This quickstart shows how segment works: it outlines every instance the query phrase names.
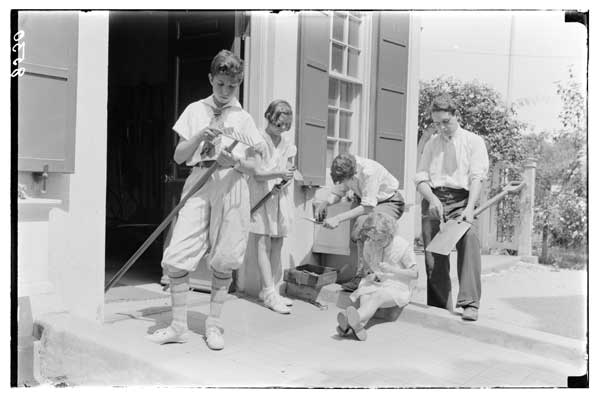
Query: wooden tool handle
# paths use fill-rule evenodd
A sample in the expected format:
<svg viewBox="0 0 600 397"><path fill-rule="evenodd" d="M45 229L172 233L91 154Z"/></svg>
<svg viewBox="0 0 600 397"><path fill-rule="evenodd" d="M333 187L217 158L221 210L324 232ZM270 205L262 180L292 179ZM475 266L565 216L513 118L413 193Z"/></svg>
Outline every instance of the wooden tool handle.
<svg viewBox="0 0 600 397"><path fill-rule="evenodd" d="M503 189L502 191L490 199L488 200L474 211L473 216L476 217L482 212L491 206L498 202L505 196L509 193L515 192L521 189L525 184L525 182L512 181L508 183Z"/></svg>
<svg viewBox="0 0 600 397"><path fill-rule="evenodd" d="M251 215L259 209L274 193L276 189L280 189L286 186L291 180L290 178L289 180L285 181L283 180L274 186L264 197L260 199L256 205L251 209Z"/></svg>
<svg viewBox="0 0 600 397"><path fill-rule="evenodd" d="M200 190L219 166L219 165L216 161L201 177L192 187L189 191L171 211L167 216L129 259L125 264L112 278L105 286L104 291L105 293L120 280L123 276L164 230L171 222L188 199L199 190ZM231 152L239 142L235 141L224 150Z"/></svg>

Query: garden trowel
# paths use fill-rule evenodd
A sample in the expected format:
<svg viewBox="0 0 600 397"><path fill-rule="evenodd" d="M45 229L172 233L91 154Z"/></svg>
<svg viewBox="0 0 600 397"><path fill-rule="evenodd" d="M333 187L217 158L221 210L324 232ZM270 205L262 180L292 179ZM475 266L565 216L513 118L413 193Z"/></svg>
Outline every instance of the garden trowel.
<svg viewBox="0 0 600 397"><path fill-rule="evenodd" d="M473 225L463 219L452 219L440 226L440 230L435 236L426 248L427 251L442 255L448 255L456 244L469 229ZM524 186L525 182L514 181L508 183L502 190L502 191L487 201L475 210L473 214L475 218L482 212L502 199L505 195L519 191Z"/></svg>

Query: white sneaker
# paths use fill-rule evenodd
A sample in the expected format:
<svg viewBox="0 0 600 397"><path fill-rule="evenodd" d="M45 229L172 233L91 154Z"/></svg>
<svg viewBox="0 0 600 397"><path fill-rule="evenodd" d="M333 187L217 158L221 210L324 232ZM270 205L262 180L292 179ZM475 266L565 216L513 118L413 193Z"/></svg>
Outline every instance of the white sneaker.
<svg viewBox="0 0 600 397"><path fill-rule="evenodd" d="M360 341L365 341L367 338L367 334L363 324L360 319L360 315L355 307L349 306L346 310L346 317L348 324L349 329L353 332L356 338Z"/></svg>
<svg viewBox="0 0 600 397"><path fill-rule="evenodd" d="M205 330L205 334L206 342L209 348L213 350L222 350L224 347L224 339L222 330L218 326L214 325L208 325Z"/></svg>
<svg viewBox="0 0 600 397"><path fill-rule="evenodd" d="M290 314L291 312L290 308L284 304L282 298L277 293L273 292L264 297L263 301L265 306L270 309L278 313L283 314Z"/></svg>
<svg viewBox="0 0 600 397"><path fill-rule="evenodd" d="M282 296L278 294L280 299L283 303L284 304L289 307L289 306L293 306L293 300L290 299L286 297Z"/></svg>
<svg viewBox="0 0 600 397"><path fill-rule="evenodd" d="M178 331L171 326L157 330L152 334L145 337L152 342L159 344L174 343L184 343L188 341L189 337L188 330Z"/></svg>

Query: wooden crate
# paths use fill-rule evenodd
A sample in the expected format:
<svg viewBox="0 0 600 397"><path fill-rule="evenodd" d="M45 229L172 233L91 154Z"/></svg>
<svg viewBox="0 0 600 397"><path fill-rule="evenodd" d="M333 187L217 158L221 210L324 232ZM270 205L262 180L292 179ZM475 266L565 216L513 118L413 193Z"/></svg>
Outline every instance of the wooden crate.
<svg viewBox="0 0 600 397"><path fill-rule="evenodd" d="M336 270L332 268L308 264L284 271L284 279L286 282L286 295L310 301L316 300L319 293L322 287L329 284L335 283L337 276Z"/></svg>
<svg viewBox="0 0 600 397"><path fill-rule="evenodd" d="M285 293L287 296L297 298L308 301L315 301L319 294L321 287L317 288L309 286L296 284L297 283L287 282L286 287Z"/></svg>
<svg viewBox="0 0 600 397"><path fill-rule="evenodd" d="M290 283L307 286L315 288L319 288L329 284L335 283L337 277L337 273L335 269L328 267L319 266L317 265L305 264L295 268L289 269L284 272L284 280Z"/></svg>

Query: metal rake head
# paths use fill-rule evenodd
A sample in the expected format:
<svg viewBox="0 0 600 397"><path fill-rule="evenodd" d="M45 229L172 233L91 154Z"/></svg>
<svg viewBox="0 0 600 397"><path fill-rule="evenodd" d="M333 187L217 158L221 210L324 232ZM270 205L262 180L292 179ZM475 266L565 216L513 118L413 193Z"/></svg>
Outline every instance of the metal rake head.
<svg viewBox="0 0 600 397"><path fill-rule="evenodd" d="M228 137L239 142L243 143L248 146L252 147L256 145L257 143L251 136L244 134L241 133L234 128L232 127L227 127L223 129L223 135Z"/></svg>

